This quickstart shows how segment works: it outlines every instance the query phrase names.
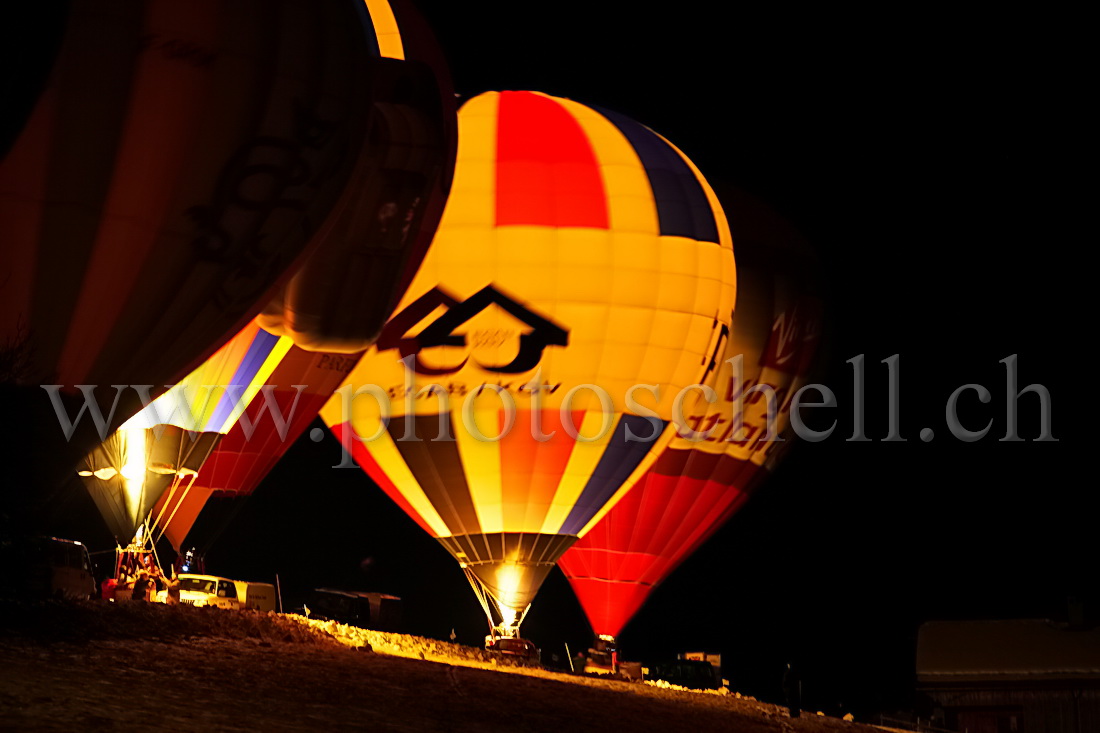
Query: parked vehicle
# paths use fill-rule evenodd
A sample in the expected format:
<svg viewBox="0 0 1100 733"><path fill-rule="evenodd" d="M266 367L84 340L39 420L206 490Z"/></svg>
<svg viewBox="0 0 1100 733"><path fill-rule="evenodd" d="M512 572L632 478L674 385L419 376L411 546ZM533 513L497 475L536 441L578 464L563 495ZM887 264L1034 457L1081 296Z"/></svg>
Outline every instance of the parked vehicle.
<svg viewBox="0 0 1100 733"><path fill-rule="evenodd" d="M382 631L401 631L401 599L396 596L375 592L351 591L323 588L310 591L305 607L310 617L325 620L331 620L358 627Z"/></svg>
<svg viewBox="0 0 1100 733"><path fill-rule="evenodd" d="M0 545L0 578L6 592L21 596L45 598L88 599L96 595L96 587L92 569L92 562L87 548L79 541L43 536L6 538Z"/></svg>
<svg viewBox="0 0 1100 733"><path fill-rule="evenodd" d="M214 607L226 609L251 609L263 611L276 611L275 590L273 584L240 581L212 575L180 574L179 579L180 602L187 605ZM155 599L163 603L166 599L166 591L160 591Z"/></svg>
<svg viewBox="0 0 1100 733"><path fill-rule="evenodd" d="M541 657L541 653L534 643L529 640L516 637L487 636L485 646L486 650L495 651L508 656L518 657L538 662Z"/></svg>
<svg viewBox="0 0 1100 733"><path fill-rule="evenodd" d="M684 687L695 689L720 689L723 685L723 681L717 669L710 662L699 660L680 659L675 661L648 665L645 669L645 679L660 680Z"/></svg>

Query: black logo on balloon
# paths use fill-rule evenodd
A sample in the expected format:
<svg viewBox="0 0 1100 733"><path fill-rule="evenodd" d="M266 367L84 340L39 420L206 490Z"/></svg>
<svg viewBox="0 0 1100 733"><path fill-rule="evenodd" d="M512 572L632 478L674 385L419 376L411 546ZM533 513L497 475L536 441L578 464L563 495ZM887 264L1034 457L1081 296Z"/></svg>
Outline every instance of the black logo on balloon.
<svg viewBox="0 0 1100 733"><path fill-rule="evenodd" d="M440 346L468 347L466 334L454 333L457 329L490 306L496 305L528 326L530 330L519 335L519 349L514 359L504 365L489 365L476 362L480 368L494 373L517 374L528 372L535 368L542 359L543 351L549 346L568 346L568 331L550 320L535 313L517 301L489 285L463 301L459 301L440 287L433 288L395 315L386 325L376 344L379 351L397 349L402 359L415 354L414 370L417 374L429 376L452 374L463 368L471 358L467 355L460 363L451 367L437 368L422 364L419 354L422 350ZM414 336L408 336L408 331L440 307L446 308L446 312Z"/></svg>

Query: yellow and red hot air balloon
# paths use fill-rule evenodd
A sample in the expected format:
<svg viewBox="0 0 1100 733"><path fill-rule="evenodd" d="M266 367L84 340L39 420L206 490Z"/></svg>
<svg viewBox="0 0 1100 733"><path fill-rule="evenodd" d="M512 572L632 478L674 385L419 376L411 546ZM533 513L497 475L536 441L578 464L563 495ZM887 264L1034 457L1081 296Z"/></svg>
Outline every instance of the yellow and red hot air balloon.
<svg viewBox="0 0 1100 733"><path fill-rule="evenodd" d="M191 484L219 439L235 425L247 406L255 399L292 346L289 338L271 335L253 322L234 337L201 366L135 416L87 455L79 472L105 520L117 539L128 543L146 523L150 512L163 494ZM150 536L143 529L142 538ZM266 397L257 401L264 405Z"/></svg>
<svg viewBox="0 0 1100 733"><path fill-rule="evenodd" d="M323 238L304 264L265 307L259 323L271 333L290 336L299 347L314 351L358 353L372 344L412 278L435 232L450 187L457 145L456 103L447 68L432 33L406 0L366 0L380 58L371 65L371 95L370 144L364 147L351 182Z"/></svg>
<svg viewBox="0 0 1100 733"><path fill-rule="evenodd" d="M732 199L722 196L730 214L737 256L737 301L729 343L714 382L715 402L698 404L688 419L684 436L675 436L650 469L592 529L566 552L559 562L598 637L616 637L653 591L674 569L725 522L773 470L794 439L788 427L790 405L795 394L805 382L819 344L821 308L812 253L792 229L748 196L740 195Z"/></svg>
<svg viewBox="0 0 1100 733"><path fill-rule="evenodd" d="M161 531L153 533L155 541L163 534L178 553L184 549L184 542L199 542L203 553L217 537L209 536L200 541L188 536L200 514L212 501L223 505L229 519L315 418L321 408L359 360L360 355L333 354L308 352L293 345L266 379L270 389L270 403L265 399L252 399L241 418L216 445L192 481L175 484L161 495L150 516L151 523Z"/></svg>
<svg viewBox="0 0 1100 733"><path fill-rule="evenodd" d="M476 96L459 109L459 149L453 186L440 226L417 276L380 337L321 413L352 457L391 498L450 551L467 573L496 633L514 636L537 590L554 563L616 497L625 483L648 468L652 448L667 441L679 391L704 379L714 367L733 306L735 280L731 241L723 212L703 178L683 154L653 131L623 116L535 92L501 92Z"/></svg>
<svg viewBox="0 0 1100 733"><path fill-rule="evenodd" d="M166 0L122 4L75 0L70 4L64 36L50 78L0 166L0 389L9 408L30 416L0 439L6 465L27 466L32 480L55 464L66 471L101 438L85 418L67 443L41 384L57 384L79 401L76 385L97 385L102 414L112 413L113 385L154 385L159 388L186 374L259 311L266 295L322 229L350 179L361 148L370 144L372 69L378 43L363 2L266 0L191 3ZM113 412L112 430L141 407L136 394L126 389Z"/></svg>

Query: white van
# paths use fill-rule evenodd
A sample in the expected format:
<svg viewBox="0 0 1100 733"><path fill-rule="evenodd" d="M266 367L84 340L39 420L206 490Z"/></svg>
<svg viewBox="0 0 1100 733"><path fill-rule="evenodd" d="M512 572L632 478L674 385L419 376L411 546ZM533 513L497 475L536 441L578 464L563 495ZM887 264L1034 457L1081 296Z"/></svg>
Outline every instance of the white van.
<svg viewBox="0 0 1100 733"><path fill-rule="evenodd" d="M261 611L275 611L275 589L272 584L239 581L217 576L194 574L179 574L180 603L197 606L208 606L229 609L253 609ZM157 600L163 603L166 599L166 591L160 591L157 595Z"/></svg>

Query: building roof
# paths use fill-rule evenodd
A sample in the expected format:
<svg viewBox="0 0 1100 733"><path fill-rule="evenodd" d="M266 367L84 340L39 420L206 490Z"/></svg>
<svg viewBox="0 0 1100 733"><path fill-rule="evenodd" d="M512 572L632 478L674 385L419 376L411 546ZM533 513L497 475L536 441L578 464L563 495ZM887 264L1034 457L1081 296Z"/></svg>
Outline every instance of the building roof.
<svg viewBox="0 0 1100 733"><path fill-rule="evenodd" d="M924 682L1029 679L1100 678L1100 628L1074 629L1064 624L1039 619L1034 620L976 621L936 621L922 624L918 636L916 666L918 680Z"/></svg>
<svg viewBox="0 0 1100 733"><path fill-rule="evenodd" d="M378 599L401 600L401 598L393 595L377 592L357 591L328 588L317 588L313 591L320 593L340 595L348 597L355 597L367 599Z"/></svg>

